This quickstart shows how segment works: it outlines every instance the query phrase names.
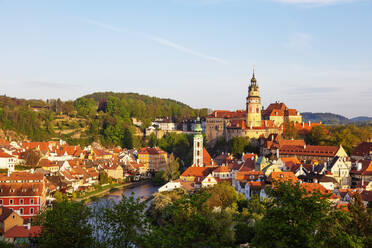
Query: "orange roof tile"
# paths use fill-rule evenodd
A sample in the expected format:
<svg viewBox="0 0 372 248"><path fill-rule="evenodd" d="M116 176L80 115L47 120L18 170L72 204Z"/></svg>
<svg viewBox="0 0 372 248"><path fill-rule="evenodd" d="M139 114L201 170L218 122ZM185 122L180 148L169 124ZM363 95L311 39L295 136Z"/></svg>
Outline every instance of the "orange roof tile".
<svg viewBox="0 0 372 248"><path fill-rule="evenodd" d="M229 173L230 171L230 169L226 166L220 166L212 172L217 173Z"/></svg>
<svg viewBox="0 0 372 248"><path fill-rule="evenodd" d="M4 235L5 238L24 238L35 237L39 237L41 234L42 227L40 226L30 226L30 228L29 230L27 226L14 226L14 227L7 231Z"/></svg>
<svg viewBox="0 0 372 248"><path fill-rule="evenodd" d="M281 172L273 171L269 177L269 180L273 182L278 181L289 181L295 183L299 180L298 179L293 172Z"/></svg>

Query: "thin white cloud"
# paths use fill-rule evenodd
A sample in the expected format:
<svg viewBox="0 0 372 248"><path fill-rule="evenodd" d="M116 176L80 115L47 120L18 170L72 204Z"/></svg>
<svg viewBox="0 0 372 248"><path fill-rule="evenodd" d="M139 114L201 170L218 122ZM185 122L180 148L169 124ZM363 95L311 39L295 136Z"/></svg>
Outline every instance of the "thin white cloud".
<svg viewBox="0 0 372 248"><path fill-rule="evenodd" d="M310 45L311 37L309 34L305 33L296 33L290 37L286 45L286 47L298 50L303 50L311 48L311 43Z"/></svg>
<svg viewBox="0 0 372 248"><path fill-rule="evenodd" d="M224 60L224 59L208 55L198 51L188 48L176 43L164 38L157 36L142 34L145 38L152 41L165 46L184 52L192 55L197 57L212 61L214 61L221 64L228 64L228 61ZM104 29L118 33L122 31L120 28L97 21L89 19L83 18L81 20L86 23L91 24Z"/></svg>
<svg viewBox="0 0 372 248"><path fill-rule="evenodd" d="M357 2L362 0L272 0L272 1L284 3L293 4L313 5L327 5L343 3L352 2Z"/></svg>
<svg viewBox="0 0 372 248"><path fill-rule="evenodd" d="M146 38L162 45L173 48L178 50L204 59L214 61L223 64L228 64L228 61L224 60L224 59L212 56L207 55L203 53L185 47L181 45L161 37L149 35L146 35Z"/></svg>
<svg viewBox="0 0 372 248"><path fill-rule="evenodd" d="M86 23L94 25L110 31L113 31L118 33L121 32L121 29L117 27L110 25L97 21L89 19L83 18L81 20Z"/></svg>

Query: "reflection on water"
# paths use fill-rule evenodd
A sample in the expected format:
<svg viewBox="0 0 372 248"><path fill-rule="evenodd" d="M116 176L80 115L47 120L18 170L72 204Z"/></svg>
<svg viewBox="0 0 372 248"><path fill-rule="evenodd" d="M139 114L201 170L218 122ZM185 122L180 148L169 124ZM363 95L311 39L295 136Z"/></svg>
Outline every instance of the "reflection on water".
<svg viewBox="0 0 372 248"><path fill-rule="evenodd" d="M154 186L149 183L148 184L138 185L131 188L121 189L116 190L104 196L103 198L112 200L116 203L118 203L122 198L122 194L126 195L124 196L130 196L133 192L134 197L137 198L146 198L152 196L158 189L158 187Z"/></svg>

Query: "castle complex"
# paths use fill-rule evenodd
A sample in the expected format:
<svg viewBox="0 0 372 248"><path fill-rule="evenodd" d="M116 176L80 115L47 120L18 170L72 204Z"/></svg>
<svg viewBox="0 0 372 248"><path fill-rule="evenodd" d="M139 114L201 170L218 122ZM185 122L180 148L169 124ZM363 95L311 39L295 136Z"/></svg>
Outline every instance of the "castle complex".
<svg viewBox="0 0 372 248"><path fill-rule="evenodd" d="M242 136L257 139L262 136L267 137L271 134L282 134L285 122L302 123L302 117L296 109L288 109L284 103L276 102L271 104L265 109L261 108L261 99L259 93L259 87L254 72L248 89L248 95L246 99L246 110L229 111L217 110L211 113L206 119L206 135L208 141L213 143L221 136L228 140L236 136Z"/></svg>

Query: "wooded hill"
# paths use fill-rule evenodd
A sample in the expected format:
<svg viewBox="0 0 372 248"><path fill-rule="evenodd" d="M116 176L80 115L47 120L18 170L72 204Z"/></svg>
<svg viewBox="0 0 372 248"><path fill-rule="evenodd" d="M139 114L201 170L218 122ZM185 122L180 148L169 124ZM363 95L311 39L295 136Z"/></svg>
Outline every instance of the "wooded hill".
<svg viewBox="0 0 372 248"><path fill-rule="evenodd" d="M185 118L197 117L197 115L204 116L207 114L207 109L194 109L187 105L171 99L165 99L132 93L99 92L84 96L72 101L63 101L59 99L51 99L46 101L40 100L31 100L21 99L4 96L0 96L0 127L4 132L4 136L9 138L10 130L12 134L11 139L27 139L37 141L56 139L62 138L71 143L88 144L94 141L99 142L107 146L114 146L118 145L130 148L134 145L138 145L139 139L136 134L140 133L156 117L168 117L179 123ZM143 126L139 128L134 127L131 120L132 116L143 122Z"/></svg>

